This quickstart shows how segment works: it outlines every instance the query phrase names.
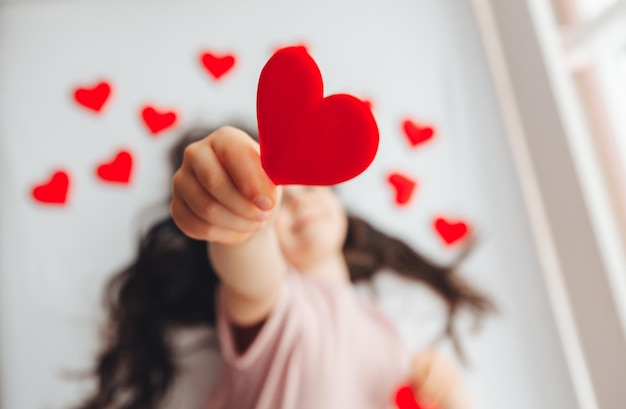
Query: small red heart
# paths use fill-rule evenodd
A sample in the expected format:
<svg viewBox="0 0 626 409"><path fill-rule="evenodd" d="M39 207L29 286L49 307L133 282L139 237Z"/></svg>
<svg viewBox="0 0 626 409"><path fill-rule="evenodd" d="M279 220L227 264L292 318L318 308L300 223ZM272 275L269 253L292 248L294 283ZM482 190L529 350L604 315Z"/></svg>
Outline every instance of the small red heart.
<svg viewBox="0 0 626 409"><path fill-rule="evenodd" d="M155 135L174 125L177 119L176 113L172 111L164 112L160 112L156 110L153 106L145 106L142 110L141 115L146 125L149 129L153 135Z"/></svg>
<svg viewBox="0 0 626 409"><path fill-rule="evenodd" d="M74 99L81 105L98 113L100 111L107 100L111 92L111 87L109 83L103 81L90 88L77 88L74 92Z"/></svg>
<svg viewBox="0 0 626 409"><path fill-rule="evenodd" d="M221 77L232 69L236 61L235 56L231 55L218 56L210 52L206 52L202 54L200 59L203 66L216 80L221 78Z"/></svg>
<svg viewBox="0 0 626 409"><path fill-rule="evenodd" d="M262 164L269 177L277 184L332 185L351 179L366 169L375 157L379 141L378 126L367 104L351 95L339 94L323 97L323 81L318 67L304 47L288 47L279 50L268 60L260 75L257 94L257 115Z"/></svg>
<svg viewBox="0 0 626 409"><path fill-rule="evenodd" d="M429 140L433 137L435 132L433 128L429 126L421 126L409 119L404 120L402 125L405 135L412 146L414 147L425 142Z"/></svg>
<svg viewBox="0 0 626 409"><path fill-rule="evenodd" d="M64 171L57 171L52 176L49 181L34 187L32 191L32 195L36 201L49 204L65 204L69 188L69 175Z"/></svg>
<svg viewBox="0 0 626 409"><path fill-rule="evenodd" d="M119 151L113 160L107 163L104 163L98 166L96 172L99 178L105 181L117 183L128 184L130 179L132 167L132 162L133 162L131 154L127 151Z"/></svg>
<svg viewBox="0 0 626 409"><path fill-rule="evenodd" d="M447 220L441 217L435 219L434 224L434 228L439 234L439 235L447 245L452 245L458 241L465 237L469 230L468 226L465 222L459 221L453 221Z"/></svg>
<svg viewBox="0 0 626 409"><path fill-rule="evenodd" d="M395 189L395 201L398 206L403 206L407 204L410 200L413 194L414 190L416 186L416 182L412 179L406 176L399 173L390 173L387 178L388 183Z"/></svg>
<svg viewBox="0 0 626 409"><path fill-rule="evenodd" d="M417 402L410 386L406 385L402 385L397 391L395 397L395 402L398 409L421 409L421 406Z"/></svg>

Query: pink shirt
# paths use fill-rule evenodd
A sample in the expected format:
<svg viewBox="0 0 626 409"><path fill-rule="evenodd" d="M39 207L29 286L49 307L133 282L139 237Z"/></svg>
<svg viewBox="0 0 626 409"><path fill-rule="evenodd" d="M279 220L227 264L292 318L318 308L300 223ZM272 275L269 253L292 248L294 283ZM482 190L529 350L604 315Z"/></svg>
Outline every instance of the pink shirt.
<svg viewBox="0 0 626 409"><path fill-rule="evenodd" d="M399 385L407 380L411 358L408 350L392 325L374 304L359 297L351 285L328 284L304 277L294 272L286 275L279 301L253 342L242 356L237 354L230 325L225 317L220 290L217 297L218 317L218 334L221 352L219 379L207 402L206 409L344 409L348 408L371 409L395 408L394 395Z"/></svg>

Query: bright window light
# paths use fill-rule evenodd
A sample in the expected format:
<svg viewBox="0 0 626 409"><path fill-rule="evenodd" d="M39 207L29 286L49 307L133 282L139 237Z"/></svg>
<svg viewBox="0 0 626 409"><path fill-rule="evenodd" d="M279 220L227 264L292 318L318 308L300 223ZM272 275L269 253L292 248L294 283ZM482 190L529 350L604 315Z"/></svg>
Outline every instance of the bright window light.
<svg viewBox="0 0 626 409"><path fill-rule="evenodd" d="M576 0L577 6L580 16L582 20L586 20L592 18L596 16L618 1L616 0Z"/></svg>

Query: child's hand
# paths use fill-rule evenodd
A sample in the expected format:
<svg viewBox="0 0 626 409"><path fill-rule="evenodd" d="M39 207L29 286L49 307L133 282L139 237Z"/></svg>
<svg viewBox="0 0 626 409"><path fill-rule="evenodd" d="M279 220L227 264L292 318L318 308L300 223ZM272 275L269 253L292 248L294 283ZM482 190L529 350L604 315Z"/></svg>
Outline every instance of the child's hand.
<svg viewBox="0 0 626 409"><path fill-rule="evenodd" d="M423 409L454 409L469 408L469 404L463 397L456 367L435 350L427 350L414 357L411 368L410 383L417 401Z"/></svg>
<svg viewBox="0 0 626 409"><path fill-rule="evenodd" d="M249 135L238 129L230 127L223 127L199 141L191 144L185 149L182 165L174 175L171 206L171 213L176 224L185 234L192 238L225 244L235 244L244 242L253 234L263 228L277 199L277 188L263 170L260 159L258 145Z"/></svg>

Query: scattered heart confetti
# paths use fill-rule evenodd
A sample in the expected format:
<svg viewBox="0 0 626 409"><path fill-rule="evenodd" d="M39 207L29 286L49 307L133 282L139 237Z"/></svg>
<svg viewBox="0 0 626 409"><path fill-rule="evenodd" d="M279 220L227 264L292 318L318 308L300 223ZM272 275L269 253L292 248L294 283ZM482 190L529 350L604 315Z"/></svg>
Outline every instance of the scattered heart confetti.
<svg viewBox="0 0 626 409"><path fill-rule="evenodd" d="M132 156L128 151L123 150L118 152L114 159L107 163L103 163L97 167L96 172L97 176L103 181L116 183L127 184L129 183L131 174L133 161Z"/></svg>
<svg viewBox="0 0 626 409"><path fill-rule="evenodd" d="M159 112L157 109L152 106L146 106L142 109L141 114L144 122L152 134L155 135L165 130L174 125L177 119L176 113L172 111Z"/></svg>
<svg viewBox="0 0 626 409"><path fill-rule="evenodd" d="M212 75L214 79L219 80L227 73L232 69L236 61L235 56L230 54L221 56L216 55L210 52L206 52L201 55L200 59L202 66Z"/></svg>
<svg viewBox="0 0 626 409"><path fill-rule="evenodd" d="M34 187L32 191L32 195L35 200L41 203L52 204L64 204L66 203L69 186L69 176L65 171L59 170L54 173L48 181Z"/></svg>
<svg viewBox="0 0 626 409"><path fill-rule="evenodd" d="M417 402L410 386L406 385L402 385L397 391L395 397L395 402L398 409L423 409Z"/></svg>
<svg viewBox="0 0 626 409"><path fill-rule="evenodd" d="M413 195L416 186L416 182L411 178L400 173L395 172L388 175L387 180L392 187L395 191L395 203L399 206L404 206L409 202Z"/></svg>
<svg viewBox="0 0 626 409"><path fill-rule="evenodd" d="M78 87L74 92L74 98L78 104L99 114L110 95L111 91L111 85L107 82L103 81L90 88Z"/></svg>
<svg viewBox="0 0 626 409"><path fill-rule="evenodd" d="M331 185L345 181L357 176L367 168L374 158L378 149L379 137L377 124L367 104L351 95L337 94L324 98L322 76L317 65L304 47L288 47L279 50L268 60L260 75L257 93L257 116L262 165L275 184Z"/></svg>
<svg viewBox="0 0 626 409"><path fill-rule="evenodd" d="M434 227L435 229L446 245L452 245L464 238L467 234L469 230L468 226L465 222L461 221L452 221L443 217L439 217L434 220Z"/></svg>
<svg viewBox="0 0 626 409"><path fill-rule="evenodd" d="M410 144L414 147L428 141L433 138L435 132L433 128L429 126L421 126L409 119L403 120L402 126L404 133L408 140Z"/></svg>

